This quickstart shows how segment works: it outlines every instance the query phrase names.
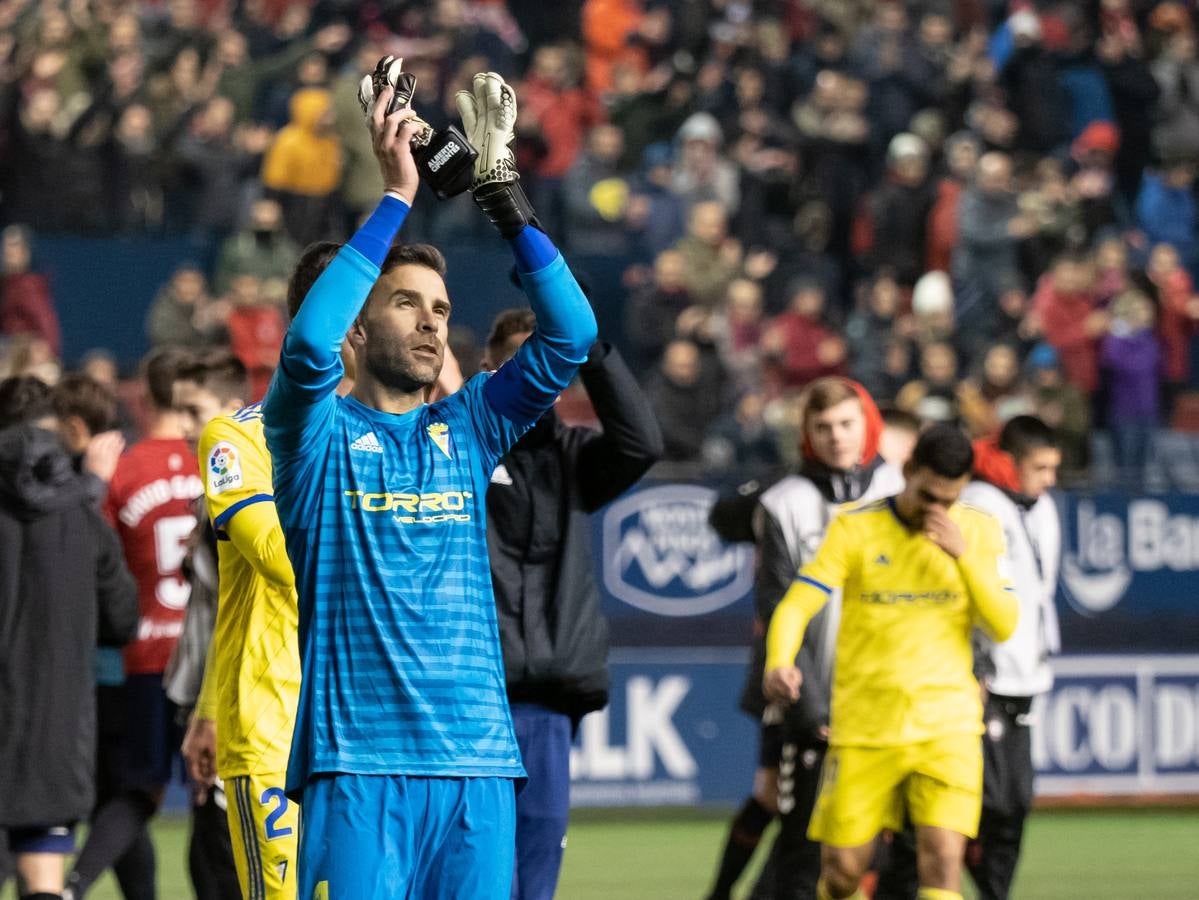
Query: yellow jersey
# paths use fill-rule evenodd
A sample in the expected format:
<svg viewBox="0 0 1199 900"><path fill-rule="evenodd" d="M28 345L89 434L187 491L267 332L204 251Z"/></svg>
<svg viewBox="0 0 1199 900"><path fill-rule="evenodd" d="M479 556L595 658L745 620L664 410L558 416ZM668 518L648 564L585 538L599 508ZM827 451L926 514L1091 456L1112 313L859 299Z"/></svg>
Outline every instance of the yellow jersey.
<svg viewBox="0 0 1199 900"><path fill-rule="evenodd" d="M892 497L841 514L833 520L814 560L803 568L773 615L768 635L767 670L793 665L807 624L836 588L842 589L841 619L837 637L830 719L830 744L841 746L882 747L916 743L956 733L983 733L979 686L972 673L971 632L978 624L1000 642L1013 632L1020 607L1004 573L1004 539L999 522L985 512L963 504L952 506L948 514L961 530L968 549L957 561L921 533L910 530L899 518Z"/></svg>
<svg viewBox="0 0 1199 900"><path fill-rule="evenodd" d="M217 732L217 771L222 778L286 772L301 678L298 644L298 607L295 582L273 498L271 460L265 444L260 408L257 404L213 420L203 429L198 447L208 511L218 538L219 600L216 624L196 715L215 720Z"/></svg>

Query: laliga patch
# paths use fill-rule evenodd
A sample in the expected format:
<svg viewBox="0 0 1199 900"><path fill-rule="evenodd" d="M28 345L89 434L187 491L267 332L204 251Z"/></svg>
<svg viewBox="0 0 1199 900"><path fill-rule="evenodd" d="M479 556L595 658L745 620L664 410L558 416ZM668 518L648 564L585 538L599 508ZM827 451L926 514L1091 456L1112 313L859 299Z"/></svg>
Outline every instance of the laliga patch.
<svg viewBox="0 0 1199 900"><path fill-rule="evenodd" d="M242 473L240 452L229 442L221 441L213 448L208 459L207 466L209 493L215 495L222 493L228 490L241 487L244 482Z"/></svg>
<svg viewBox="0 0 1199 900"><path fill-rule="evenodd" d="M430 438L447 459L452 459L450 451L450 443L449 428L447 424L443 422L436 422L431 424L427 428L427 433Z"/></svg>

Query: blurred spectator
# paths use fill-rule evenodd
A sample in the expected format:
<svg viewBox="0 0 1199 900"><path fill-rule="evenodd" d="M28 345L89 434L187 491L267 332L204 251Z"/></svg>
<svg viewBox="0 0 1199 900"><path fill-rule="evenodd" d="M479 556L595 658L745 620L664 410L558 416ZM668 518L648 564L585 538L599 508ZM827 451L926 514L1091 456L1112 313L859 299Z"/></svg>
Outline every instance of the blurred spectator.
<svg viewBox="0 0 1199 900"><path fill-rule="evenodd" d="M855 256L866 261L868 268L873 271L885 268L890 271L901 285L911 287L923 272L928 222L935 198L928 177L928 149L923 140L909 133L902 133L895 136L888 145L886 183L871 197L856 226Z"/></svg>
<svg viewBox="0 0 1199 900"><path fill-rule="evenodd" d="M1191 156L1166 162L1159 170L1146 173L1137 202L1137 223L1150 244L1170 243L1177 251L1185 268L1194 275L1199 267L1199 246L1196 235L1196 204L1193 192L1195 177L1195 164Z"/></svg>
<svg viewBox="0 0 1199 900"><path fill-rule="evenodd" d="M1034 172L1035 182L1018 196L1018 210L1032 224L1032 232L1024 242L1022 257L1026 267L1038 272L1043 271L1055 257L1066 249L1068 243L1083 243L1085 236L1077 195L1066 175L1061 161L1053 157L1047 157L1039 161ZM1078 176L1076 183L1087 176Z"/></svg>
<svg viewBox="0 0 1199 900"><path fill-rule="evenodd" d="M55 358L61 354L61 332L48 279L45 275L31 270L32 257L31 236L28 228L12 224L0 233L2 248L0 283L0 335L30 335L44 340Z"/></svg>
<svg viewBox="0 0 1199 900"><path fill-rule="evenodd" d="M226 337L225 322L228 316L228 304L210 299L203 273L194 264L184 264L177 269L169 282L160 289L150 308L147 321L147 331L152 347L171 345L193 347L216 343Z"/></svg>
<svg viewBox="0 0 1199 900"><path fill-rule="evenodd" d="M1095 248L1095 294L1099 305L1104 306L1130 286L1130 276L1127 247L1120 237L1113 235L1101 240Z"/></svg>
<svg viewBox="0 0 1199 900"><path fill-rule="evenodd" d="M1150 68L1159 90L1156 109L1156 122L1152 134L1153 147L1158 158L1176 158L1182 155L1192 153L1199 144L1199 61L1196 57L1196 38L1191 28L1180 28L1166 37L1162 52L1151 64Z"/></svg>
<svg viewBox="0 0 1199 900"><path fill-rule="evenodd" d="M977 375L964 381L958 391L959 405L964 426L972 436L977 438L994 436L1004 423L1015 416L1031 413L1032 403L1025 393L1019 358L1014 347L1006 344L997 344L990 347L982 357Z"/></svg>
<svg viewBox="0 0 1199 900"><path fill-rule="evenodd" d="M719 415L722 398L712 388L702 369L700 349L692 340L677 339L666 345L659 370L648 382L646 391L662 429L665 449L663 460L677 462L698 462L709 426Z"/></svg>
<svg viewBox="0 0 1199 900"><path fill-rule="evenodd" d="M896 398L897 407L918 417L922 422L943 423L960 421L963 415L962 404L959 397L958 362L953 346L944 342L936 342L923 347L920 358L920 378L905 385Z"/></svg>
<svg viewBox="0 0 1199 900"><path fill-rule="evenodd" d="M864 302L851 316L845 327L850 376L863 385L872 397L881 392L886 363L885 354L879 350L887 345L896 327L901 301L899 287L891 275L880 275L874 279L865 292Z"/></svg>
<svg viewBox="0 0 1199 900"><path fill-rule="evenodd" d="M585 134L605 119L604 110L590 89L581 85L577 49L568 45L540 46L534 53L529 73L520 93L522 137L527 138L532 130L544 144L544 154L531 171L535 175L534 200L539 212L543 209L550 215L550 224L559 219L558 188L583 148Z"/></svg>
<svg viewBox="0 0 1199 900"><path fill-rule="evenodd" d="M676 136L679 152L672 190L693 209L701 203L718 202L728 215L736 214L740 200L739 176L736 166L720 154L723 135L716 119L710 113L698 112L689 117L680 128Z"/></svg>
<svg viewBox="0 0 1199 900"><path fill-rule="evenodd" d="M301 250L282 228L282 212L279 202L269 198L260 198L252 204L247 228L228 238L222 246L215 282L216 290L222 294L228 291L233 279L241 275L253 275L264 280L271 279L288 280Z"/></svg>
<svg viewBox="0 0 1199 900"><path fill-rule="evenodd" d="M879 440L878 453L884 462L901 470L910 458L918 439L921 426L920 419L908 412L891 407L885 407L880 409L884 425Z"/></svg>
<svg viewBox="0 0 1199 900"><path fill-rule="evenodd" d="M264 396L272 375L278 363L280 351L287 328L287 322L280 303L270 295L271 286L255 274L243 273L232 277L228 298L230 307L227 323L230 346L234 356L244 365L249 378L250 402L258 402ZM275 284L282 288L284 284L276 280Z"/></svg>
<svg viewBox="0 0 1199 900"><path fill-rule="evenodd" d="M278 197L282 203L287 230L297 243L304 246L320 238L332 225L332 196L339 184L342 164L340 142L333 129L334 122L329 91L307 87L295 93L291 100L291 123L277 134L263 161L262 180L264 186Z"/></svg>
<svg viewBox="0 0 1199 900"><path fill-rule="evenodd" d="M685 233L685 205L672 190L673 171L671 147L667 144L658 143L648 146L643 153L639 176L634 181L625 224L636 241L637 255L652 257L676 243Z"/></svg>
<svg viewBox="0 0 1199 900"><path fill-rule="evenodd" d="M838 311L844 311L846 304L843 267L830 248L834 225L833 214L828 204L820 200L809 200L798 209L791 226L791 234L784 235L779 247L780 253L777 266L768 279L771 298L780 297L796 278L805 278L819 282Z"/></svg>
<svg viewBox="0 0 1199 900"><path fill-rule="evenodd" d="M1063 453L1063 470L1076 474L1084 470L1089 460L1089 445L1091 418L1089 399L1080 389L1066 380L1057 351L1049 343L1041 343L1030 352L1026 365L1035 410L1034 414L1055 430Z"/></svg>
<svg viewBox="0 0 1199 900"><path fill-rule="evenodd" d="M1140 34L1129 16L1127 27L1105 28L1095 46L1096 58L1102 67L1112 98L1115 120L1122 138L1116 163L1118 189L1124 203L1130 207L1139 192L1142 174L1152 155L1152 140L1155 112L1159 107L1160 89L1144 53Z"/></svg>
<svg viewBox="0 0 1199 900"><path fill-rule="evenodd" d="M1115 163L1122 136L1111 122L1093 122L1081 133L1072 146L1072 155L1078 167L1070 181L1070 197L1077 209L1077 219L1083 233L1075 240L1075 244L1090 244L1102 232L1113 229L1128 230L1133 226L1131 211L1118 191Z"/></svg>
<svg viewBox="0 0 1199 900"><path fill-rule="evenodd" d="M649 20L641 0L585 0L582 9L582 32L586 47L587 84L590 89L598 93L603 93L612 87L614 68L620 65L628 66L635 71L642 72L648 68L648 55L639 38L645 29L655 27L657 23Z"/></svg>
<svg viewBox="0 0 1199 900"><path fill-rule="evenodd" d="M1199 330L1199 299L1194 295L1192 278L1182 266L1177 252L1170 244L1159 244L1152 249L1146 271L1147 280L1156 293L1160 312L1158 335L1164 357L1162 371L1167 400L1171 401L1190 382L1192 341ZM1168 402L1166 408L1168 413L1173 402Z"/></svg>
<svg viewBox="0 0 1199 900"><path fill-rule="evenodd" d="M912 314L910 321L903 323L903 330L921 347L937 342L951 342L955 337L955 299L952 281L946 273L934 271L923 275L913 288L911 304Z"/></svg>
<svg viewBox="0 0 1199 900"><path fill-rule="evenodd" d="M177 151L187 205L194 209L191 218L199 231L213 233L222 237L233 229L240 213L247 185L259 168L261 156L270 140L270 133L258 127L236 126L234 102L224 96L215 96L206 102L191 123L188 134L178 142Z"/></svg>
<svg viewBox="0 0 1199 900"><path fill-rule="evenodd" d="M791 388L801 388L817 378L828 375L842 374L845 368L846 349L844 340L824 323L825 296L823 288L811 281L801 281L792 286L787 309L768 322L762 341L769 383L776 392Z"/></svg>
<svg viewBox="0 0 1199 900"><path fill-rule="evenodd" d="M1155 316L1152 301L1139 291L1126 291L1112 303L1110 331L1102 340L1100 362L1104 375L1106 403L1105 419L1114 438L1117 465L1127 486L1139 489L1149 455L1154 433L1160 422L1160 389L1163 359L1160 344L1154 328Z"/></svg>
<svg viewBox="0 0 1199 900"><path fill-rule="evenodd" d="M623 151L623 135L616 126L599 124L588 133L585 149L575 160L562 182L563 221L566 243L575 254L592 255L624 256L628 253L629 241L626 225L630 204L629 182L619 167Z"/></svg>
<svg viewBox="0 0 1199 900"><path fill-rule="evenodd" d="M959 207L961 195L973 178L981 151L977 137L968 132L957 132L946 141L944 149L946 172L938 183L936 198L929 214L927 227L928 241L925 263L925 270L950 271L953 251L958 242L959 232Z"/></svg>
<svg viewBox="0 0 1199 900"><path fill-rule="evenodd" d="M358 99L358 88L363 73L371 72L379 59L388 54L385 47L376 41L368 40L357 51L353 65L348 66L335 79L331 88L335 129L342 143L342 177L338 190L344 220L341 224L341 232L352 235L373 209L384 190L383 181L376 163L369 130L363 127L363 112ZM424 80L418 80L418 86L423 88ZM422 105L422 115L429 115Z"/></svg>
<svg viewBox="0 0 1199 900"><path fill-rule="evenodd" d="M730 283L724 305L718 313L714 314L712 328L723 368L729 375L734 394L739 397L759 389L762 383L761 339L765 328L763 317L763 291L759 284L747 278L738 278Z"/></svg>
<svg viewBox="0 0 1199 900"><path fill-rule="evenodd" d="M693 298L687 287L686 259L679 250L665 250L655 258L651 282L632 295L627 303L625 332L632 351L633 367L636 372L645 372L656 365L663 351L676 332L676 320L684 310L692 306Z"/></svg>
<svg viewBox="0 0 1199 900"><path fill-rule="evenodd" d="M1018 242L1032 235L1036 224L1030 217L1021 214L1013 188L1011 160L1003 153L987 153L979 161L974 183L963 192L958 214L959 242L953 254L952 269L958 304L956 312L959 331L983 329L994 316L1001 279L1019 271Z"/></svg>
<svg viewBox="0 0 1199 900"><path fill-rule="evenodd" d="M1107 332L1108 318L1104 311L1097 309L1093 283L1094 274L1090 257L1068 252L1056 259L1050 272L1041 278L1033 298L1033 310L1045 339L1059 354L1066 379L1088 395L1093 394L1098 385L1096 342Z"/></svg>
<svg viewBox="0 0 1199 900"><path fill-rule="evenodd" d="M725 208L719 203L710 201L696 204L690 211L687 233L675 247L682 257L685 282L692 301L708 309L714 308L724 296L729 283L737 275L741 262L740 245L728 235L728 222Z"/></svg>
<svg viewBox="0 0 1199 900"><path fill-rule="evenodd" d="M731 412L727 413L713 425L705 447L705 457L717 468L736 467L755 471L777 467L781 461L777 435L767 422L768 403L763 393L751 392L740 396Z"/></svg>
<svg viewBox="0 0 1199 900"><path fill-rule="evenodd" d="M346 25L334 24L321 29L309 40L293 41L284 45L278 52L256 59L251 58L249 45L245 35L231 28L218 35L216 43L215 54L221 73L215 90L218 94L230 98L234 106L236 122L246 121L252 114L255 99L263 85L288 73L314 49L327 53L335 53L345 46L353 34Z"/></svg>

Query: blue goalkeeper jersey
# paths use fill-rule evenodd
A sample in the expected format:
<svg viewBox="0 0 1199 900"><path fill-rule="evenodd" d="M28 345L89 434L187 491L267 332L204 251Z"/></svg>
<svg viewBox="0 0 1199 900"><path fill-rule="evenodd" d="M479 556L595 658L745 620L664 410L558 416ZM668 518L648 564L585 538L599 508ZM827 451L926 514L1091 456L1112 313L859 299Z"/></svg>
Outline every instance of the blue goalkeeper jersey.
<svg viewBox="0 0 1199 900"><path fill-rule="evenodd" d="M401 415L384 413L333 393L342 373L337 349L379 273L353 246L345 246L307 295L284 344L280 365L263 404L266 439L274 461L275 498L297 581L302 682L287 780L288 792L298 792L317 773L519 777L524 774L509 715L486 541L485 496L495 464L569 382L595 337L594 316L560 255L547 268L521 277L538 319L538 329L512 360L493 375L478 375L452 396Z"/></svg>

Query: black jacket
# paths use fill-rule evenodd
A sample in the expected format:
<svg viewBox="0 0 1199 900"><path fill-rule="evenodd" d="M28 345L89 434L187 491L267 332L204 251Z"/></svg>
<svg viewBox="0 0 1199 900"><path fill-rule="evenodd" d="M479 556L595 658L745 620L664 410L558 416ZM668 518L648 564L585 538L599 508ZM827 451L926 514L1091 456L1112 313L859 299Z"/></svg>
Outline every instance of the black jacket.
<svg viewBox="0 0 1199 900"><path fill-rule="evenodd" d="M575 720L606 705L608 694L608 629L600 610L600 595L594 569L589 515L631 487L662 454L662 436L649 404L616 350L600 341L579 371L604 432L564 425L551 410L512 449L497 465L487 497L489 551L510 701L536 703L571 716Z"/></svg>
<svg viewBox="0 0 1199 900"><path fill-rule="evenodd" d="M64 825L86 817L94 801L95 716L93 655L97 642L120 645L134 637L138 622L137 588L125 565L117 536L96 511L87 480L76 473L56 434L33 426L13 426L0 433L0 827Z"/></svg>

